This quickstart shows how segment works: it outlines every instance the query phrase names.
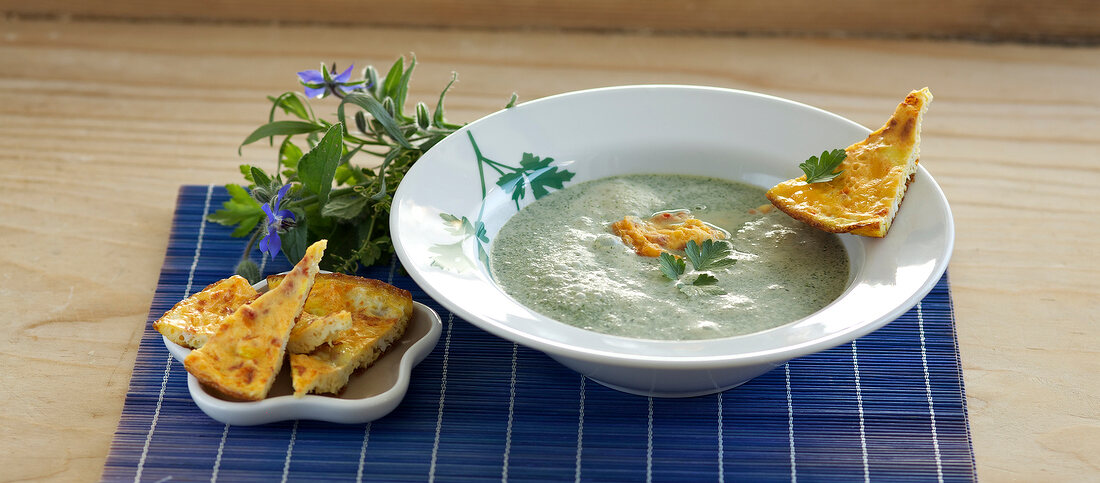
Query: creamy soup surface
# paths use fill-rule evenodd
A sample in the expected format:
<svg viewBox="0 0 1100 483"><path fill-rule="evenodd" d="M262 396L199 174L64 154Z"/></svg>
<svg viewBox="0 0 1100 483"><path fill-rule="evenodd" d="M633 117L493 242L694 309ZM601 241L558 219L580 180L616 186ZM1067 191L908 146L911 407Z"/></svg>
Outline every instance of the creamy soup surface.
<svg viewBox="0 0 1100 483"><path fill-rule="evenodd" d="M627 175L588 181L553 193L525 207L504 225L491 247L491 270L498 284L518 302L556 320L588 330L627 337L666 340L708 339L748 334L792 322L825 307L844 291L850 269L847 255L837 236L811 228L774 209L765 215L754 210L767 202L762 188L711 178L674 175ZM728 232L736 264L707 272L718 280L714 287L725 294L697 293L690 295L661 272L658 258L639 256L609 229L610 224L628 215L646 219L658 212L687 209L697 218ZM691 281L695 275L689 262L679 284Z"/></svg>

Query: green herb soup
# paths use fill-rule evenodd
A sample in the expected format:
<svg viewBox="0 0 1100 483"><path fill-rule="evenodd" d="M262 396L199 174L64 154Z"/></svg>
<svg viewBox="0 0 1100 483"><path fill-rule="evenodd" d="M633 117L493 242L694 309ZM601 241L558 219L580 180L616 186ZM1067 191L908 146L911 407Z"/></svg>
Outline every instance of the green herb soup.
<svg viewBox="0 0 1100 483"><path fill-rule="evenodd" d="M589 181L552 193L524 208L503 226L491 247L491 271L503 290L523 305L556 320L596 332L636 338L670 340L721 338L751 333L782 325L813 313L837 298L844 291L850 269L845 251L837 236L811 228L774 209L765 215L754 210L767 202L762 188L711 178L674 175L629 175ZM697 218L729 233L730 254L736 262L714 270L698 271L688 261L685 272L674 281L661 270L659 258L639 256L613 232L609 225L630 215L646 221L655 213L687 209Z"/></svg>

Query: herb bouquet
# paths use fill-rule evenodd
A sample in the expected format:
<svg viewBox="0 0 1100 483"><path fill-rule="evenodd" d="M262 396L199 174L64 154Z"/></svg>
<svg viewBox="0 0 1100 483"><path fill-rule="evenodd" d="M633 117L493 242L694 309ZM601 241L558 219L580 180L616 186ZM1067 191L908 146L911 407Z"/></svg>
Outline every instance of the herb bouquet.
<svg viewBox="0 0 1100 483"><path fill-rule="evenodd" d="M259 250L274 258L281 252L293 264L301 258L307 246L320 239L328 239L328 249L321 267L346 274L386 259L394 253L389 234L389 212L393 194L406 172L425 152L461 126L447 121L444 116L444 97L458 77L454 73L442 91L432 112L424 102L417 102L414 113L405 113L409 82L416 63L415 56L407 63L399 57L382 80L373 65L364 68L359 79L352 79L353 66L338 74L335 65L297 73L305 94L293 91L269 98L272 104L267 122L249 134L241 146L266 139L272 144L280 142L273 172L246 164L239 166L248 186L232 184L226 186L231 197L220 210L208 216L209 221L236 227L232 236L251 236L235 272L255 283L261 276L259 267L247 257L259 240ZM331 96L339 99L334 122L317 116L309 100ZM360 154L382 159L375 168L360 167L351 163ZM517 99L515 93L505 107L512 107ZM289 119L275 120L279 110Z"/></svg>

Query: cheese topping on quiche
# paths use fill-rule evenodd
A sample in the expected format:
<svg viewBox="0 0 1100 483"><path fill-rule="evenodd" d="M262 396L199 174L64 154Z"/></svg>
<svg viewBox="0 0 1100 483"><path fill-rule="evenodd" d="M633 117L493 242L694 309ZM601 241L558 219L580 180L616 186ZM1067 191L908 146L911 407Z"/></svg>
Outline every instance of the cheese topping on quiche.
<svg viewBox="0 0 1100 483"><path fill-rule="evenodd" d="M259 294L242 276L235 275L229 278L216 282L178 303L153 324L155 329L170 340L182 346L193 348L202 347L216 331L224 319L235 312L241 306L254 300Z"/></svg>
<svg viewBox="0 0 1100 483"><path fill-rule="evenodd" d="M215 332L224 320L242 306L256 299L260 294L242 277L235 275L210 285L201 291L180 302L154 323L154 328L163 335L179 345L194 349L201 348ZM288 339L287 350L293 353L307 353L332 340L342 331L351 327L351 316L347 312L328 314L321 316L302 312L297 319Z"/></svg>
<svg viewBox="0 0 1100 483"><path fill-rule="evenodd" d="M805 176L780 183L766 193L767 198L778 208L793 217L822 230L835 233L850 233L873 237L885 236L917 168L922 117L933 98L927 87L908 95L885 125L869 135L867 139L846 148L846 157L839 167L843 172L831 181L807 183Z"/></svg>
<svg viewBox="0 0 1100 483"><path fill-rule="evenodd" d="M395 341L403 335L413 311L411 295L408 291L374 280L334 273L319 274L303 310L310 314L321 315L347 311L351 313L352 327L338 334L335 339L308 354L290 354L290 360L295 396L300 397L308 392L321 393L337 393L344 387L353 371L370 365ZM268 276L269 287L280 287L284 279L282 275Z"/></svg>
<svg viewBox="0 0 1100 483"><path fill-rule="evenodd" d="M323 344L334 340L342 332L352 327L352 315L344 309L338 312L320 316L303 311L292 329L286 349L293 354L303 354L311 352Z"/></svg>
<svg viewBox="0 0 1100 483"><path fill-rule="evenodd" d="M649 257L658 257L663 252L684 249L690 240L700 244L706 240L726 239L728 235L719 229L711 226L696 218L689 211L671 211L658 213L645 221L633 216L628 216L611 224L612 231L621 238L624 244L634 249L636 254Z"/></svg>
<svg viewBox="0 0 1100 483"><path fill-rule="evenodd" d="M321 240L310 246L303 257L280 285L262 294L254 301L241 307L223 321L215 333L201 348L193 350L185 359L185 368L203 383L229 396L245 400L260 400L266 396L283 363L288 337L312 287L327 241Z"/></svg>

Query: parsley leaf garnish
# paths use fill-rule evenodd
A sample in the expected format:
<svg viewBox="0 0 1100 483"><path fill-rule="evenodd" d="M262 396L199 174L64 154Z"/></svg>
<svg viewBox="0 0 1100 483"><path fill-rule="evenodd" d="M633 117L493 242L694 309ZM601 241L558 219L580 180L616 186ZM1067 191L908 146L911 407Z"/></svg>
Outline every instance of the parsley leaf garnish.
<svg viewBox="0 0 1100 483"><path fill-rule="evenodd" d="M717 283L718 279L710 274L704 273L700 273L692 283L692 285L699 286L704 286L713 285Z"/></svg>
<svg viewBox="0 0 1100 483"><path fill-rule="evenodd" d="M686 264L682 259L666 252L662 252L659 258L659 266L662 272L671 280L676 280L686 271Z"/></svg>
<svg viewBox="0 0 1100 483"><path fill-rule="evenodd" d="M678 283L677 287L681 292L690 297L705 295L723 295L727 293L726 291L716 285L718 279L710 274L704 273L699 273L696 277L690 284L684 283Z"/></svg>
<svg viewBox="0 0 1100 483"><path fill-rule="evenodd" d="M727 267L736 263L736 259L731 257L732 247L727 241L721 241L705 240L701 245L690 239L685 248L685 255L692 265L695 276L689 284L679 279L687 270L685 261L681 258L666 252L662 253L659 258L659 268L668 279L675 281L675 286L683 293L691 297L702 295L722 295L728 293L716 285L718 281L716 277L703 271Z"/></svg>
<svg viewBox="0 0 1100 483"><path fill-rule="evenodd" d="M733 247L727 242L721 241L717 242L707 239L700 245L693 240L689 240L685 248L685 254L692 264L695 270L709 270L726 267L733 264L737 261L729 256Z"/></svg>
<svg viewBox="0 0 1100 483"><path fill-rule="evenodd" d="M823 151L820 157L813 156L799 166L806 176L806 183L826 182L834 179L845 171L833 172L846 157L846 152L842 149L835 149L831 151Z"/></svg>

